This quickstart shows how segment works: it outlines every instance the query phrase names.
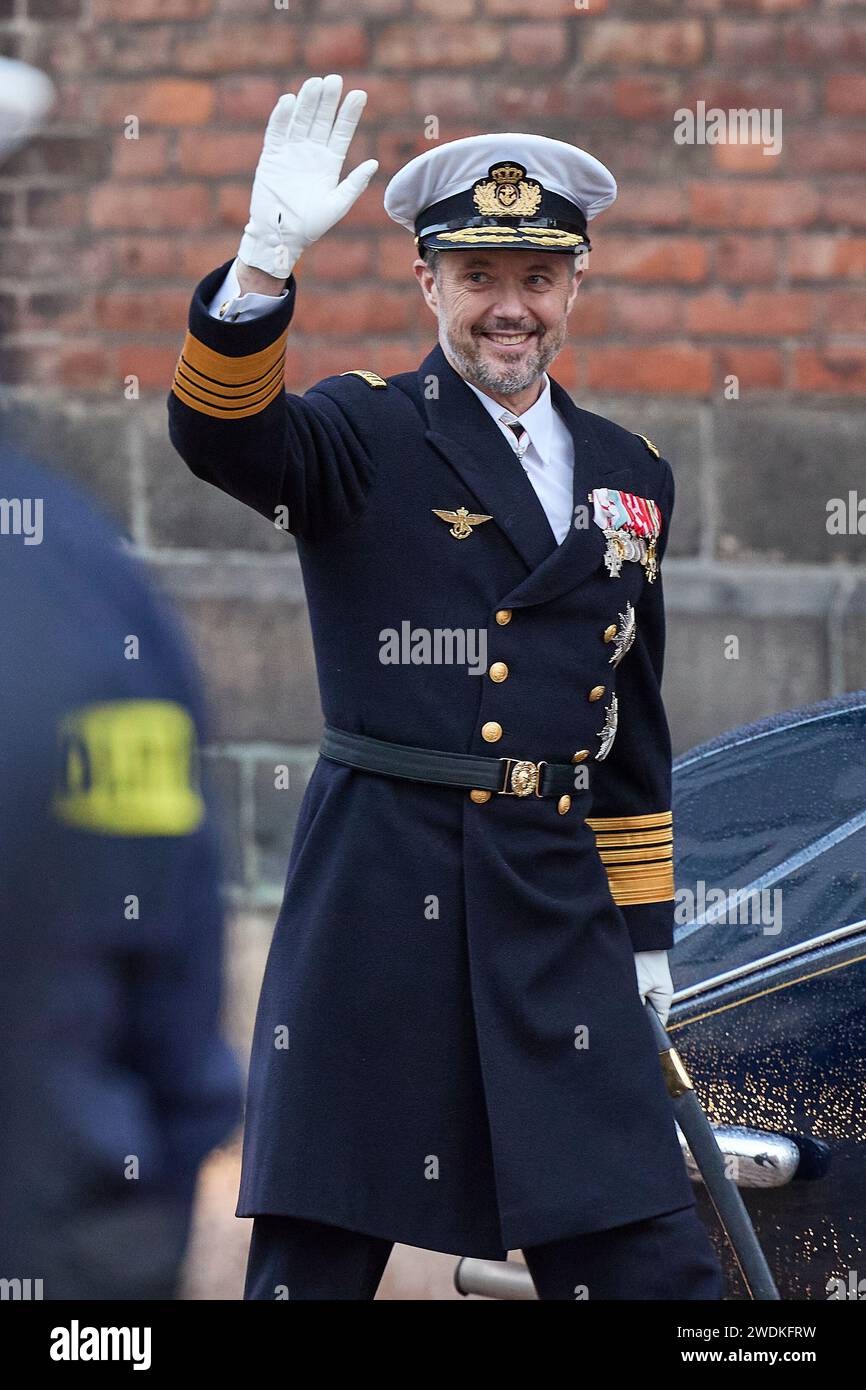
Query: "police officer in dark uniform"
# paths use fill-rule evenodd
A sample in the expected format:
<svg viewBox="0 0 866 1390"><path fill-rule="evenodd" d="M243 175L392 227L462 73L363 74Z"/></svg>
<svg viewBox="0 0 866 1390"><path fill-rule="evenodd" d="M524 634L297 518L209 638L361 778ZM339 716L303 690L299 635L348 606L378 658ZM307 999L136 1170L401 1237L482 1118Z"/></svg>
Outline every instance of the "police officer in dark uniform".
<svg viewBox="0 0 866 1390"><path fill-rule="evenodd" d="M186 1243L197 1171L202 1159L238 1122L240 1109L239 1068L218 1030L222 929L217 838L200 784L197 749L207 730L200 681L173 618L122 546L114 528L78 490L0 440L0 588L4 601L0 637L0 1103L0 1272L4 1299L141 1299L173 1297ZM0 62L0 155L23 143L50 107L54 92L44 73L4 58Z"/></svg>
<svg viewBox="0 0 866 1390"><path fill-rule="evenodd" d="M171 439L192 471L293 532L305 577L326 729L300 813L255 1027L238 1215L254 1215L247 1298L372 1298L394 1241L493 1259L521 1247L541 1299L719 1298L722 1274L696 1213L643 1001L669 1005L673 909L670 737L660 694L665 631L661 573L674 499L673 472L652 443L578 407L546 370L561 347L589 245L588 224L617 193L611 173L583 150L535 135L493 134L437 146L411 162L387 186L385 210L416 237L415 275L439 325L439 342L416 370L385 378L368 366L324 379L300 397L284 393L283 357L298 288L293 269L304 249L345 214L377 168L374 160L339 178L366 97L331 75L280 99L270 119L239 254L198 285L169 401Z"/></svg>
<svg viewBox="0 0 866 1390"><path fill-rule="evenodd" d="M3 448L0 508L0 581L6 604L0 632L0 769L4 793L0 807L0 1136L0 1276L12 1282L41 1279L39 1296L51 1299L171 1298L175 1293L200 1162L241 1119L238 1066L219 1029L223 933L216 831L201 791L197 750L207 731L200 682L173 619L103 519L77 490L26 458Z"/></svg>

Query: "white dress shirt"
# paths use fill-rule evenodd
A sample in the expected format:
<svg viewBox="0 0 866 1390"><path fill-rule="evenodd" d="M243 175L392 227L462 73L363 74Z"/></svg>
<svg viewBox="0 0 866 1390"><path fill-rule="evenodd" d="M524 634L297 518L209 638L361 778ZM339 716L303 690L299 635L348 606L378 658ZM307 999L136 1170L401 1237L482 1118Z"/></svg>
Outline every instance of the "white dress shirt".
<svg viewBox="0 0 866 1390"><path fill-rule="evenodd" d="M518 417L469 382L466 382L496 423L516 455L527 442L525 438L520 443L504 421L518 419L530 439L520 462L537 495L558 543L563 542L572 522L574 452L570 431L552 402L549 378L545 372L543 390L535 403ZM250 321L272 311L288 292L286 287L278 297L254 293L241 294L234 261L222 284L209 305L209 315L232 322Z"/></svg>
<svg viewBox="0 0 866 1390"><path fill-rule="evenodd" d="M517 454L526 441L525 437L520 443L505 421L518 421L530 439L521 462L544 510L558 543L563 542L572 522L574 453L572 436L565 422L553 405L549 378L545 372L543 389L536 402L518 417L469 382L466 382L498 425L502 433Z"/></svg>
<svg viewBox="0 0 866 1390"><path fill-rule="evenodd" d="M288 293L287 287L277 296L267 295L251 292L242 295L236 271L237 257L232 264L223 282L208 307L210 316L233 322L244 322L254 319L275 308Z"/></svg>

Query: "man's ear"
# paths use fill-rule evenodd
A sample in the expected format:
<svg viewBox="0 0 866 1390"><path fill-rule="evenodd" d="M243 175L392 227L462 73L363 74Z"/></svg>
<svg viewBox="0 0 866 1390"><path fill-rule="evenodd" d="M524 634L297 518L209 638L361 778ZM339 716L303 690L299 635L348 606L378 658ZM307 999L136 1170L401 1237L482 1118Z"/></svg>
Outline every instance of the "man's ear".
<svg viewBox="0 0 866 1390"><path fill-rule="evenodd" d="M438 295L438 288L433 272L423 259L417 258L413 263L413 270L420 285L425 302L434 314L438 315L439 300Z"/></svg>
<svg viewBox="0 0 866 1390"><path fill-rule="evenodd" d="M578 289L585 273L584 269L579 269L574 274L569 292L566 308L566 316L570 313L576 298Z"/></svg>

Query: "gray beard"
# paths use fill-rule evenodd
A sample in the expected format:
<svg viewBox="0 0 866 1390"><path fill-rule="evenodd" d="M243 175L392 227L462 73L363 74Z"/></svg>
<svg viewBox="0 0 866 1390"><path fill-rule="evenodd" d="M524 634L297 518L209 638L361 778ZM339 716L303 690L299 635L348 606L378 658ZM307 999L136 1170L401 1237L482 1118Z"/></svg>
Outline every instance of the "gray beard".
<svg viewBox="0 0 866 1390"><path fill-rule="evenodd" d="M552 336L549 330L525 364L496 368L481 358L480 349L473 356L456 347L448 333L446 324L440 313L439 319L440 333L446 344L451 358L462 376L480 389L505 395L512 395L528 388L537 382L561 349L565 336L564 326L559 335Z"/></svg>

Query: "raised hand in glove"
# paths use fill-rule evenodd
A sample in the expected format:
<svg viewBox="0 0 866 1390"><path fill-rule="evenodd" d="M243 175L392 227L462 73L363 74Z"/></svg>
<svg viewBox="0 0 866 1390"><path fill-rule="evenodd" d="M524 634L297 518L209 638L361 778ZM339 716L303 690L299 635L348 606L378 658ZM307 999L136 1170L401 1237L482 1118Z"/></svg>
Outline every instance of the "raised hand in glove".
<svg viewBox="0 0 866 1390"><path fill-rule="evenodd" d="M664 950L649 950L635 953L634 959L639 993L642 1000L649 1001L659 1015L663 1024L667 1021L673 993L673 985L669 968L668 953Z"/></svg>
<svg viewBox="0 0 866 1390"><path fill-rule="evenodd" d="M338 222L363 192L378 167L378 160L366 160L340 181L341 169L368 96L362 89L349 91L338 112L344 79L338 75L306 79L296 97L291 93L281 96L270 117L253 185L249 218L237 253L241 262L280 279L287 279L304 250Z"/></svg>

